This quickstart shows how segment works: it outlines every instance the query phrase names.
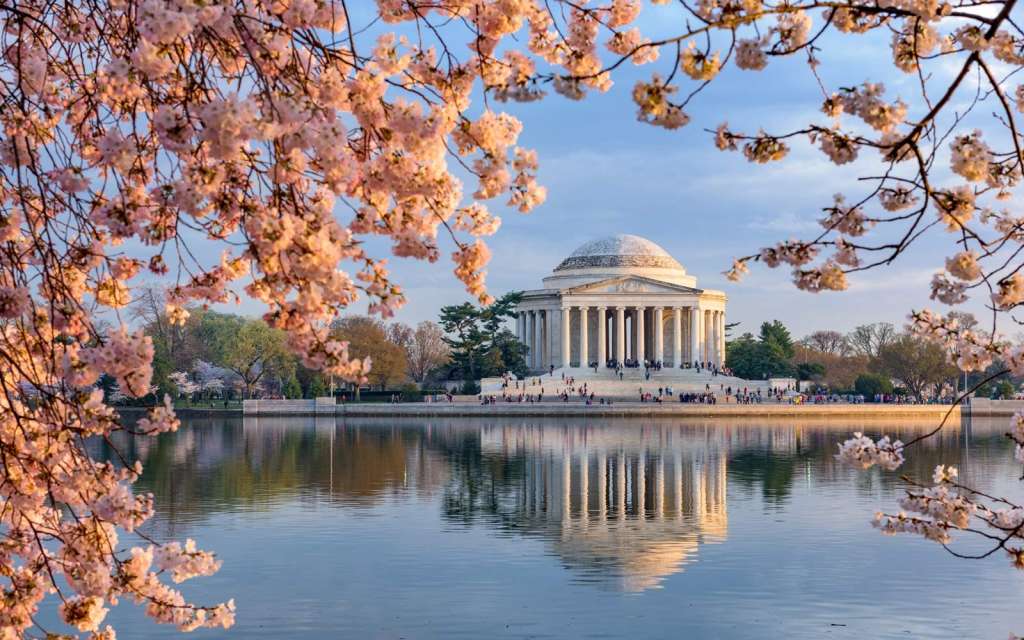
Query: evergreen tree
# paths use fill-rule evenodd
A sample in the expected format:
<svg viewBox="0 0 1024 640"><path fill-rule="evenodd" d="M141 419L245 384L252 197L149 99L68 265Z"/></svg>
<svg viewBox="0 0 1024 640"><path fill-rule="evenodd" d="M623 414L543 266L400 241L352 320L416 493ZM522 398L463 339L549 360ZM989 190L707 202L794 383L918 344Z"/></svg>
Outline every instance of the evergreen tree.
<svg viewBox="0 0 1024 640"><path fill-rule="evenodd" d="M511 332L504 328L505 321L515 316L517 306L521 300L521 292L509 292L487 307L479 307L469 303L441 307L440 323L446 334L444 339L451 351L451 366L450 377L460 377L466 380L477 380L483 377L495 376L508 371L521 375L526 373L525 355L526 349Z"/></svg>
<svg viewBox="0 0 1024 640"><path fill-rule="evenodd" d="M308 394L310 398L324 397L328 395L329 391L322 376L318 375L311 378L309 386Z"/></svg>
<svg viewBox="0 0 1024 640"><path fill-rule="evenodd" d="M794 377L798 371L792 362L795 353L795 349L789 330L778 320L761 324L759 337L755 338L751 333L745 333L739 339L727 343L727 364L738 377L761 380L772 377Z"/></svg>
<svg viewBox="0 0 1024 640"><path fill-rule="evenodd" d="M285 382L283 388L283 395L289 399L298 399L302 398L303 394L302 388L294 372L292 373Z"/></svg>

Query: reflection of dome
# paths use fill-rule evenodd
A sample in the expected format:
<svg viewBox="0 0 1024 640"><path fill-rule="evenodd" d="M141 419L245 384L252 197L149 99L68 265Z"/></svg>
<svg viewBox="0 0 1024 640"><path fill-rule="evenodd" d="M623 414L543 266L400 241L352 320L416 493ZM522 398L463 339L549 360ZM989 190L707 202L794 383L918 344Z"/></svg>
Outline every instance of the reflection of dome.
<svg viewBox="0 0 1024 640"><path fill-rule="evenodd" d="M680 571L685 564L694 561L699 545L698 531L692 529L694 525L672 520L661 521L650 518L632 520L584 523L576 520L554 545L560 555L567 564L602 582L609 582L625 592L638 592L658 587L665 578Z"/></svg>
<svg viewBox="0 0 1024 640"><path fill-rule="evenodd" d="M685 273L684 269L670 254L657 244L639 236L624 234L620 234L587 242L578 248L555 269L556 272L571 269L598 267L650 267L677 270Z"/></svg>
<svg viewBox="0 0 1024 640"><path fill-rule="evenodd" d="M663 248L650 240L635 235L619 234L587 242L576 249L555 268L550 276L544 280L546 288L573 286L625 275L640 276L687 286L695 286L697 280L688 275L684 267Z"/></svg>

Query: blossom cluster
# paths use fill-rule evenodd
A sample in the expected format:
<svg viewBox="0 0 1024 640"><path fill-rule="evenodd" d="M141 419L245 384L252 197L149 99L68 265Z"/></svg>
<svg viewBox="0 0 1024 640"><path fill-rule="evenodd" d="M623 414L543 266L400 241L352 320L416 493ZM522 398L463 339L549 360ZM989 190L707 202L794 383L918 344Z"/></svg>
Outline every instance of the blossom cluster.
<svg viewBox="0 0 1024 640"><path fill-rule="evenodd" d="M971 520L978 510L978 506L970 497L962 495L956 483L958 472L957 468L938 465L933 475L933 486L907 492L898 504L905 510L893 515L877 513L873 524L887 534L892 535L898 533L913 533L942 544L951 542L950 531L967 529Z"/></svg>
<svg viewBox="0 0 1024 640"><path fill-rule="evenodd" d="M851 438L838 445L839 450L835 458L847 464L864 469L877 465L889 471L895 470L903 464L904 460L903 450L904 444L899 440L892 441L887 435L876 441L860 432L855 432Z"/></svg>

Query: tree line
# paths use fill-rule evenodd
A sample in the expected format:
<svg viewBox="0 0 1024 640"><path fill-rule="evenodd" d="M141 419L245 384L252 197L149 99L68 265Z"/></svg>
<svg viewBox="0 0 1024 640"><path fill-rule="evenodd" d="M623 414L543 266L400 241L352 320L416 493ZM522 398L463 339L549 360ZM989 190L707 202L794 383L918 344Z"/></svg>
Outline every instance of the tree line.
<svg viewBox="0 0 1024 640"><path fill-rule="evenodd" d="M804 388L835 393L906 394L920 401L949 394L964 385L974 386L984 379L984 371L964 376L953 363L958 355L885 322L861 325L846 333L828 329L815 331L797 341L781 320L762 322L756 335L749 332L727 341L727 366L733 374L749 380L788 376L805 382ZM160 292L148 291L133 306L134 316L154 342L154 393L217 399L256 397L312 398L350 387L304 367L286 347L284 333L261 320L199 308L192 310L183 326L168 322ZM459 393L479 393L479 379L511 372L521 377L527 374L527 347L507 328L523 295L513 291L486 305L466 303L441 307L439 322L423 321L415 326L359 315L343 316L331 325L330 336L349 342L350 356L373 361L367 384L370 390L416 392L442 389L447 381L459 381ZM1011 396L1019 380L981 385L979 394ZM960 323L971 327L976 320L964 313ZM119 400L117 387L105 380L109 393Z"/></svg>
<svg viewBox="0 0 1024 640"><path fill-rule="evenodd" d="M965 375L955 364L957 354L949 351L936 342L922 339L887 322L860 325L847 333L829 329L815 331L799 340L794 340L789 331L780 321L776 320L761 325L758 335L747 333L727 343L727 365L735 375L749 379L763 379L771 377L792 377L808 383L804 388L835 393L860 393L870 398L878 394L905 394L920 401L950 396L958 390L974 388L984 377L984 372ZM997 384L982 385L977 389L978 395L1011 395L1016 387L1012 380ZM958 319L963 326L971 327L977 323L971 315L965 313Z"/></svg>
<svg viewBox="0 0 1024 640"><path fill-rule="evenodd" d="M313 398L352 386L305 368L287 347L284 332L268 325L262 319L192 307L184 324L178 326L168 320L162 291L150 288L132 305L132 317L154 341L153 394L200 399L237 399L255 397ZM423 321L414 326L363 315L347 315L331 324L330 337L348 341L350 357L372 359L367 385L371 391L401 390L408 393L440 389L447 380L464 381L459 390L466 393L477 393L479 378L500 375L506 371L526 375L526 348L506 326L522 296L514 291L487 305L461 304L442 307L439 322ZM113 401L126 401L112 380L103 383Z"/></svg>
<svg viewBox="0 0 1024 640"><path fill-rule="evenodd" d="M182 326L168 321L161 291L150 290L132 306L133 318L153 341L153 393L207 399L236 399L254 397L314 398L348 385L305 367L287 347L285 332L270 326L261 319L199 308L189 309L189 317ZM400 322L386 323L370 316L352 315L338 318L330 327L330 337L349 341L350 356L358 358L370 357L373 366L368 376L368 388L380 390L426 385L445 374L450 358L443 331L437 323L425 321L413 327ZM106 390L115 401L120 399L119 391L111 381L105 381Z"/></svg>

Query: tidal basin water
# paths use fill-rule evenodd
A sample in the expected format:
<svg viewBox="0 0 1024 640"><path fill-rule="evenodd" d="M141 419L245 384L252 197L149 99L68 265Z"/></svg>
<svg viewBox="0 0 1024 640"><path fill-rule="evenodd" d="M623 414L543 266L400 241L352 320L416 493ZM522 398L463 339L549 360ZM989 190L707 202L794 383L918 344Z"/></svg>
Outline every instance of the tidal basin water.
<svg viewBox="0 0 1024 640"><path fill-rule="evenodd" d="M958 560L921 538L882 536L868 524L878 508L894 509L903 486L898 473L853 471L834 461L835 443L857 426L811 421L745 422L661 420L547 421L538 419L338 421L328 419L188 419L178 433L120 443L127 453L146 464L140 488L155 493L158 514L145 529L159 540L192 538L224 559L220 574L182 585L187 596L199 602L234 597L238 616L234 629L195 632L201 638L852 638L1005 638L1010 631L1024 632L1024 578L1001 553L983 561ZM925 479L939 462L957 464L965 480L1000 495L1022 496L1003 421L969 427L954 424L913 452L903 472ZM153 625L127 600L108 617L123 638L174 637L174 631ZM931 423L872 426L865 431L893 433L907 439ZM962 552L979 548L959 542Z"/></svg>

